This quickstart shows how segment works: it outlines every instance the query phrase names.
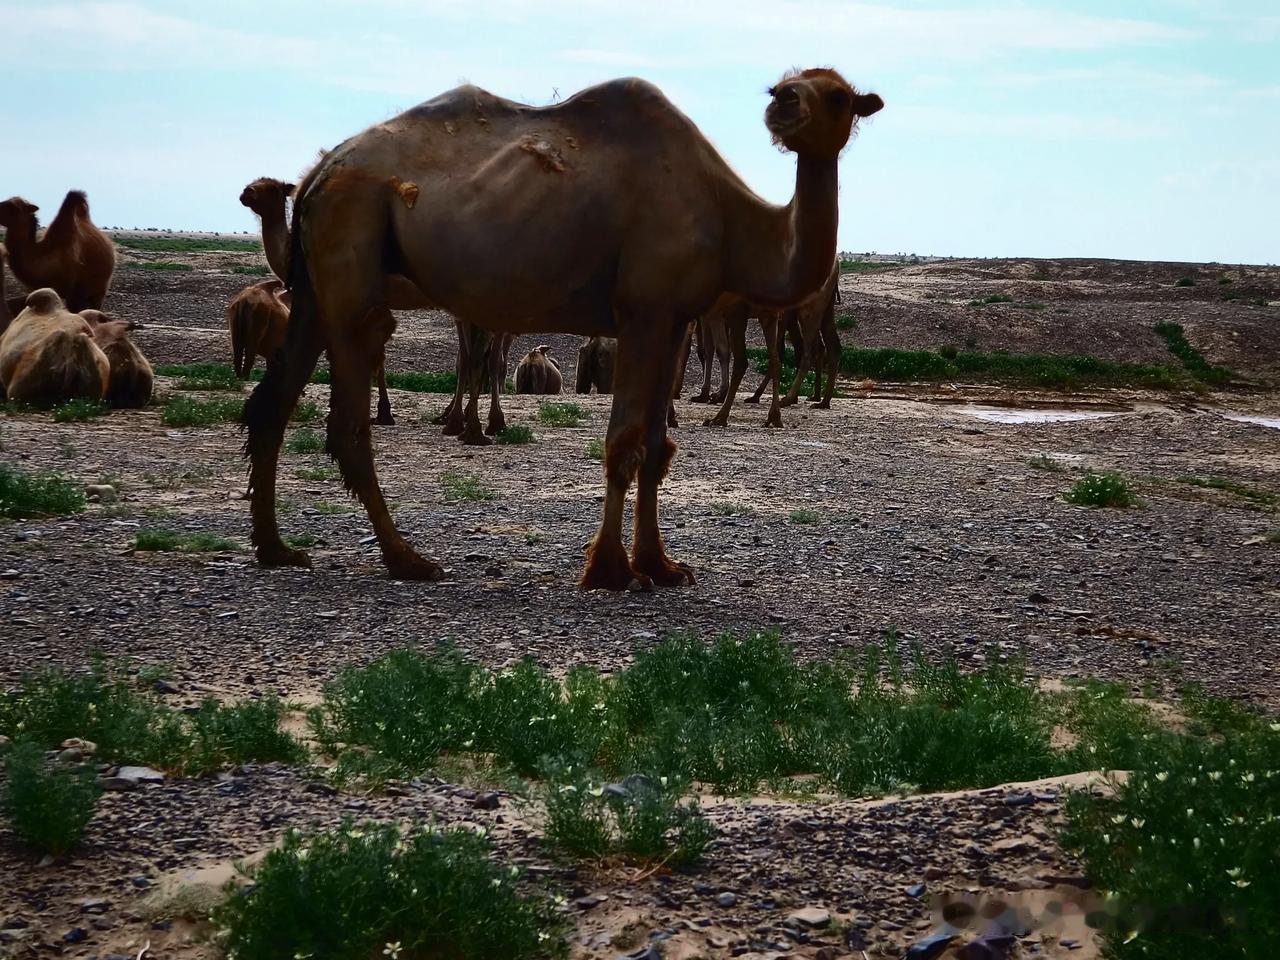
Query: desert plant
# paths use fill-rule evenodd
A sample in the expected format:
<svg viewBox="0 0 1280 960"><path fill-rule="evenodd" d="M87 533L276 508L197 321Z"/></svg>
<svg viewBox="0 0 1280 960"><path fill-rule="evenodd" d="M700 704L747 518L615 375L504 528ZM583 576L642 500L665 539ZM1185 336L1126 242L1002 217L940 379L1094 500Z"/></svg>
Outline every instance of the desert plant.
<svg viewBox="0 0 1280 960"><path fill-rule="evenodd" d="M304 454L323 453L326 448L326 440L324 435L314 430L307 428L300 428L292 431L285 442L285 448L289 453L298 454Z"/></svg>
<svg viewBox="0 0 1280 960"><path fill-rule="evenodd" d="M539 405L538 418L540 422L549 427L574 427L580 425L587 417L587 412L581 405L573 402L549 401L544 401Z"/></svg>
<svg viewBox="0 0 1280 960"><path fill-rule="evenodd" d="M506 427L496 435L496 440L499 444L518 445L533 443L536 439L530 426L518 424Z"/></svg>
<svg viewBox="0 0 1280 960"><path fill-rule="evenodd" d="M57 422L81 422L106 415L109 411L109 407L100 402L83 398L76 398L52 407L52 419Z"/></svg>
<svg viewBox="0 0 1280 960"><path fill-rule="evenodd" d="M0 517L23 519L78 513L84 510L85 498L80 488L73 485L60 474L29 472L0 463Z"/></svg>
<svg viewBox="0 0 1280 960"><path fill-rule="evenodd" d="M593 438L586 444L586 455L591 459L598 461L603 461L605 454L605 446L604 441L598 438Z"/></svg>
<svg viewBox="0 0 1280 960"><path fill-rule="evenodd" d="M440 481L446 499L453 501L489 501L497 498L497 493L485 485L479 477L473 474L467 474L451 470L442 474Z"/></svg>
<svg viewBox="0 0 1280 960"><path fill-rule="evenodd" d="M243 960L277 960L282 957L306 957L318 960L384 957L408 960L475 960L566 957L565 925L549 897L522 894L517 887L520 871L494 862L488 841L469 830L420 826L406 830L393 825L368 823L357 826L348 822L335 831L306 835L290 830L282 845L249 872L253 885L232 890L213 915L224 951Z"/></svg>
<svg viewBox="0 0 1280 960"><path fill-rule="evenodd" d="M1090 471L1087 475L1079 480L1064 496L1065 501L1078 505L1092 507L1125 509L1137 505L1137 499L1124 477L1114 472L1097 473Z"/></svg>
<svg viewBox="0 0 1280 960"><path fill-rule="evenodd" d="M134 550L142 552L179 552L188 553L227 552L240 550L240 546L233 540L203 531L183 532L160 528L148 528L137 531L132 545Z"/></svg>
<svg viewBox="0 0 1280 960"><path fill-rule="evenodd" d="M789 515L789 519L792 524L803 525L816 524L820 519L820 515L816 510L803 508L791 511Z"/></svg>
<svg viewBox="0 0 1280 960"><path fill-rule="evenodd" d="M75 770L49 763L42 748L38 744L25 740L11 745L5 756L6 781L0 793L0 809L23 840L40 851L56 856L64 855L77 843L92 817L100 791L91 768Z"/></svg>
<svg viewBox="0 0 1280 960"><path fill-rule="evenodd" d="M174 395L167 400L162 413L162 420L166 425L175 427L204 426L237 421L242 415L244 403L243 399L230 397L202 400L184 395Z"/></svg>

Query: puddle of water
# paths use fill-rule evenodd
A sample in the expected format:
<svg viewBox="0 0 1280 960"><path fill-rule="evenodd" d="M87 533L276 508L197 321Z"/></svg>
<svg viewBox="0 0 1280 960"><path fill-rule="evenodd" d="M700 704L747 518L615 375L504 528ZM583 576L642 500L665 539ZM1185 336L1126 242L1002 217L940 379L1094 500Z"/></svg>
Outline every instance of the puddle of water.
<svg viewBox="0 0 1280 960"><path fill-rule="evenodd" d="M1275 429L1280 430L1280 418L1274 417L1266 417L1238 414L1224 414L1225 419L1237 422L1253 424Z"/></svg>
<svg viewBox="0 0 1280 960"><path fill-rule="evenodd" d="M1025 409L969 405L958 408L961 413L987 422L1016 425L1021 424L1040 424L1091 420L1120 416L1122 411L1075 410L1047 408Z"/></svg>

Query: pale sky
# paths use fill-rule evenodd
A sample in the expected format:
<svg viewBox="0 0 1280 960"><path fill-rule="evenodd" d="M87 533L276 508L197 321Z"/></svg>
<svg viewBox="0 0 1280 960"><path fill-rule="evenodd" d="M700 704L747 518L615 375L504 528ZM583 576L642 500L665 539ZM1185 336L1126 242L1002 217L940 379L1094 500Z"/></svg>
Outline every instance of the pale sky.
<svg viewBox="0 0 1280 960"><path fill-rule="evenodd" d="M1082 256L1259 263L1280 261L1280 9L1273 0L989 0L983 3L907 0L864 3L733 0L535 2L531 0L121 0L0 0L5 53L0 63L0 197L22 194L51 217L67 188L86 189L100 226L256 231L256 220L236 201L243 185L257 176L295 177L325 148L377 121L466 80L506 97L541 104L613 76L637 75L654 82L697 123L750 185L771 201L785 202L792 192L795 159L772 148L762 122L766 87L790 66L830 65L887 101L842 159L840 247L847 250L985 256Z"/></svg>

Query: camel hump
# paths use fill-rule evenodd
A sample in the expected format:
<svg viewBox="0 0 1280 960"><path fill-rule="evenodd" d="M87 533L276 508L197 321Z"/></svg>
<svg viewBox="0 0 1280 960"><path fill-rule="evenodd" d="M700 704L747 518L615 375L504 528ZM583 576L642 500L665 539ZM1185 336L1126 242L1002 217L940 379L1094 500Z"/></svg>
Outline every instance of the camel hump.
<svg viewBox="0 0 1280 960"><path fill-rule="evenodd" d="M60 295L52 288L44 287L33 291L27 296L26 303L27 307L39 313L52 313L66 308Z"/></svg>
<svg viewBox="0 0 1280 960"><path fill-rule="evenodd" d="M87 194L80 190L72 190L67 193L59 210L59 216L65 214L88 215L88 207Z"/></svg>

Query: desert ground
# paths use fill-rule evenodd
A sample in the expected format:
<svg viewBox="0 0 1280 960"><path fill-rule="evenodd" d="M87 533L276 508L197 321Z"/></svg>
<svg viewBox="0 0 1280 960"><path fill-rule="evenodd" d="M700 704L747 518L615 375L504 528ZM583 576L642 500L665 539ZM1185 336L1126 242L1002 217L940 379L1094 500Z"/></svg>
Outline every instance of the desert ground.
<svg viewBox="0 0 1280 960"><path fill-rule="evenodd" d="M0 521L0 685L42 666L81 667L91 654L168 669L165 699L174 706L275 695L304 706L341 667L367 662L394 648L447 639L494 668L528 655L557 672L581 664L614 671L670 633L703 637L773 628L802 658L822 660L891 637L975 669L991 657L1024 655L1030 671L1050 682L1097 677L1162 697L1191 677L1211 692L1274 714L1280 699L1280 268L1068 260L941 260L914 264L884 257L882 267L843 275L838 313L854 318L842 332L846 347L1090 355L1109 362L1182 367L1152 326L1173 320L1210 363L1235 371L1227 386L1079 386L844 378L831 409L786 408L781 431L763 427L765 408L736 404L727 430L704 426L707 407L679 400L678 453L663 488L660 517L670 553L696 570L696 586L655 593L582 593L574 587L602 505L601 465L589 450L608 424L609 397L567 395L587 412L577 427L544 426L534 397L504 397L508 422L532 426L535 444L466 448L431 424L446 396L393 390L395 426L373 428L380 477L402 530L451 573L441 584L404 584L386 578L366 519L320 453L283 453L279 492L284 533L309 537L315 569L259 569L252 559L238 426L167 427L157 406L64 424L39 411L7 411L0 426L0 460L114 488L117 496L66 519ZM575 957L666 956L893 957L938 927L940 896L998 900L1036 912L1052 899L1069 905L1063 917L1022 937L1019 956L1093 956L1097 943L1082 921L1089 881L1057 841L1064 782L897 798L776 795L701 797L720 834L702 865L686 872L563 863L544 849L524 804L500 788L496 810L477 803L487 786L430 776L374 792L333 789L319 769L253 763L213 777L168 779L131 792L109 792L72 860L39 861L0 826L0 957L216 957L197 925L149 911L146 899L167 883L223 877L232 861L270 848L284 828L332 824L347 816L482 824L502 851L564 890L576 923ZM264 262L258 252L123 252L107 308L146 325L134 338L155 365L231 360L222 308ZM390 372L452 370L454 327L443 313L404 314L386 355ZM1134 510L1089 509L1063 500L1072 483L1091 470L1123 473L1140 499ZM137 531L156 527L226 536L240 549L196 554L131 550ZM572 385L578 338L552 334L518 341L511 358L547 342ZM460 501L441 478L473 475L491 497ZM843 934L796 916L806 907L842 922ZM324 409L329 388L312 384L305 397ZM157 261L183 261L192 271L146 269ZM684 398L703 373L691 359ZM157 392L172 396L179 387L162 376Z"/></svg>

